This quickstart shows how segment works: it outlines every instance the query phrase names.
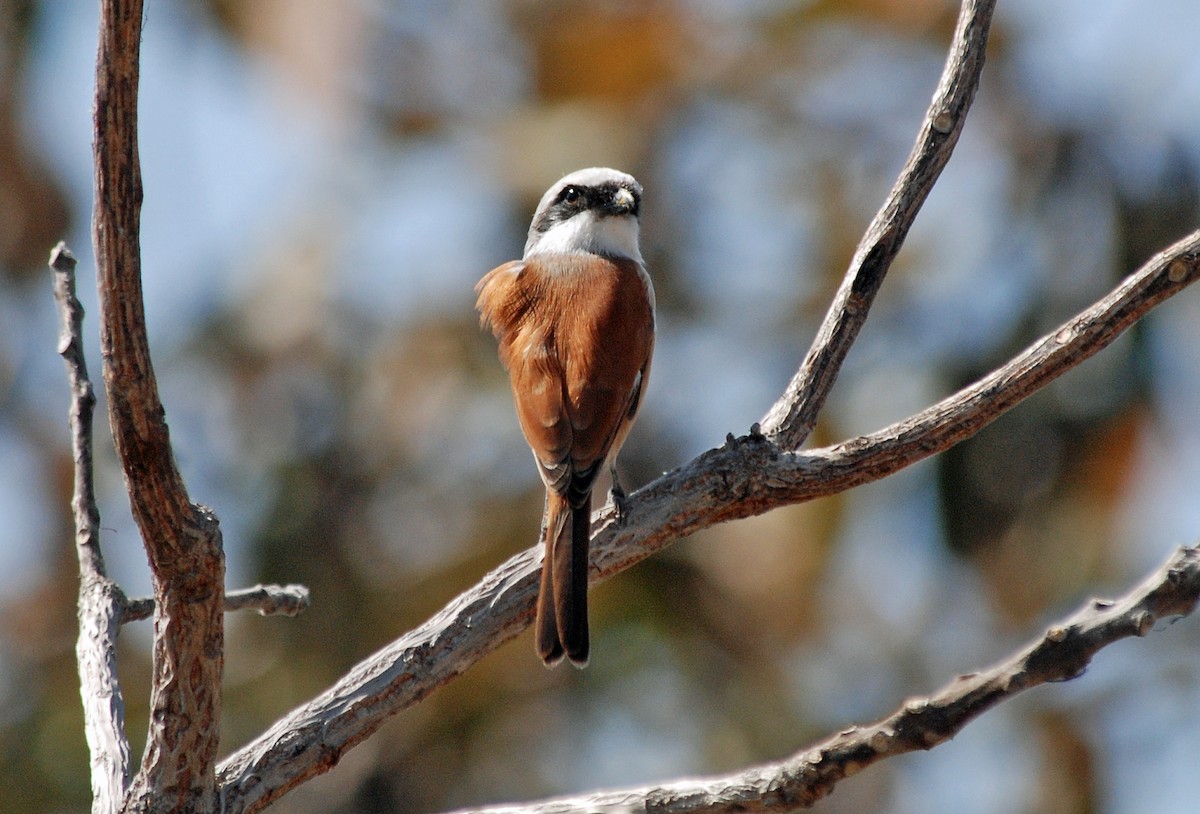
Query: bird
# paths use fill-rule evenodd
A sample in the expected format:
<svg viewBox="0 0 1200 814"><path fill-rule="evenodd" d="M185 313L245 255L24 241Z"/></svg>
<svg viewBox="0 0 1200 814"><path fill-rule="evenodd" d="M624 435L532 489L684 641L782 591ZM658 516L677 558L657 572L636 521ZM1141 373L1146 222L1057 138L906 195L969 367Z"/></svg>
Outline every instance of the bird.
<svg viewBox="0 0 1200 814"><path fill-rule="evenodd" d="M535 210L521 260L506 262L487 273L475 287L482 327L490 328L498 341L499 358L508 373L519 422L546 490L541 533L544 551L535 615L535 650L548 668L567 658L575 667L585 667L589 658L587 595L592 492L599 473L608 465L613 475L613 501L619 516L626 500L616 477L615 460L638 413L648 381L655 339L655 294L639 248L639 219L643 189L633 176L615 169L594 167L566 174L546 191Z"/></svg>

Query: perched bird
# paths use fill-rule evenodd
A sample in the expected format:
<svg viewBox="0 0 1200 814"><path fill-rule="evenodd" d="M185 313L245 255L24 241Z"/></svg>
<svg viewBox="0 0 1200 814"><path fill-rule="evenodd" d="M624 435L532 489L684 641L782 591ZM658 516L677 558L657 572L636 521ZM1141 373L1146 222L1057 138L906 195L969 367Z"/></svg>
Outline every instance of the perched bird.
<svg viewBox="0 0 1200 814"><path fill-rule="evenodd" d="M639 249L639 211L643 189L632 176L612 169L592 167L564 176L544 194L534 215L522 259L506 263L489 272L476 286L482 325L490 327L499 341L499 357L509 374L518 418L547 491L541 532L545 550L536 613L536 650L548 667L566 657L577 666L586 666L589 654L587 599L591 498L594 483L604 464L611 466L636 416L648 380L655 335L654 292ZM613 468L615 505L623 499Z"/></svg>

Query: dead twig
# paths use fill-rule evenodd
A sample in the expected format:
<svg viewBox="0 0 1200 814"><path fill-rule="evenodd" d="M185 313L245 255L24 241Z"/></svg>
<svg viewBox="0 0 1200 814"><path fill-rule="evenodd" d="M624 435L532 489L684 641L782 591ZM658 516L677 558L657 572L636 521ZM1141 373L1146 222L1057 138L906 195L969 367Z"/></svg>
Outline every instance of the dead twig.
<svg viewBox="0 0 1200 814"><path fill-rule="evenodd" d="M96 397L88 375L82 340L83 309L76 295L75 258L61 241L51 253L50 260L60 321L58 349L66 364L71 392L69 416L74 464L74 483L72 508L75 524L75 539L80 571L80 586L77 609L79 624L76 655L84 713L85 733L90 756L94 814L111 814L118 811L129 783L130 751L124 728L124 703L116 665L116 645L125 599L119 587L107 576L99 540L99 515L94 488L93 441L93 420Z"/></svg>

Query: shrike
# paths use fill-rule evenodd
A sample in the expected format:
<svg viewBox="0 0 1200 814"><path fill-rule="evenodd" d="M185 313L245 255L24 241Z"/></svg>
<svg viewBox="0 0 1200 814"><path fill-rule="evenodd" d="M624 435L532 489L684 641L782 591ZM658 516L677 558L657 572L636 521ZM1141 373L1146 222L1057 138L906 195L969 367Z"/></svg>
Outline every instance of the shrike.
<svg viewBox="0 0 1200 814"><path fill-rule="evenodd" d="M545 550L536 613L536 649L548 667L566 657L577 666L586 666L589 654L587 608L588 560L592 487L604 464L612 464L636 416L648 379L655 336L654 292L639 249L639 211L643 189L632 176L612 169L592 167L564 176L544 194L534 215L522 259L506 263L489 272L476 287L481 320L499 339L499 356L509 375L520 425L534 455L546 492L542 537ZM614 503L622 497L614 476Z"/></svg>

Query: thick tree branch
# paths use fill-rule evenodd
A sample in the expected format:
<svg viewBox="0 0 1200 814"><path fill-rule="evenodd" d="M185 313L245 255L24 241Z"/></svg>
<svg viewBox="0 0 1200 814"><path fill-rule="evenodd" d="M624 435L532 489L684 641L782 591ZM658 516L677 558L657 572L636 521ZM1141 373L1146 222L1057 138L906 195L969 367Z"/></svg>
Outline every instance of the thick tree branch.
<svg viewBox="0 0 1200 814"><path fill-rule="evenodd" d="M728 441L630 495L621 524L608 506L599 515L592 544L592 580L598 581L627 568L683 536L724 521L760 514L778 507L838 493L881 478L943 450L976 433L1008 409L1109 344L1131 324L1200 277L1200 232L1196 232L1155 256L1108 295L986 377L919 414L870 435L827 448L803 452L786 452L759 434ZM423 625L368 658L327 691L276 723L269 731L221 762L218 781L229 813L257 811L309 777L332 768L344 752L371 734L390 716L415 703L521 632L531 619L541 552L536 546L509 559Z"/></svg>
<svg viewBox="0 0 1200 814"><path fill-rule="evenodd" d="M867 317L869 309L918 212L953 152L980 80L995 0L964 0L944 70L909 157L889 195L862 238L839 289L800 368L781 397L761 420L761 432L782 449L798 449L809 436L844 360Z"/></svg>
<svg viewBox="0 0 1200 814"><path fill-rule="evenodd" d="M156 607L150 729L140 771L131 784L126 810L212 810L215 804L214 764L218 745L223 636L223 589L224 561L218 524L211 513L190 501L173 457L163 406L159 398L146 334L141 285L139 226L142 190L137 141L137 103L142 0L101 0L94 115L95 208L93 216L93 238L98 270L101 345L111 427L134 513L151 565Z"/></svg>
<svg viewBox="0 0 1200 814"><path fill-rule="evenodd" d="M50 263L54 280L54 293L60 317L58 350L66 364L71 392L69 417L74 463L74 485L72 503L80 578L78 605L79 630L76 653L84 715L85 735L89 747L94 814L113 814L118 811L129 783L130 753L124 730L124 704L116 665L116 639L119 632L124 597L119 587L107 576L99 541L99 513L95 497L92 446L95 394L88 375L82 341L83 308L76 295L75 259L62 242L51 252Z"/></svg>
<svg viewBox="0 0 1200 814"><path fill-rule="evenodd" d="M953 737L980 714L1034 686L1078 678L1099 650L1127 637L1148 635L1159 620L1190 615L1200 599L1200 548L1182 548L1146 580L1117 601L1091 600L1067 620L1050 627L1040 638L987 670L961 676L930 696L910 699L888 717L869 725L852 727L798 752L783 761L724 776L679 781L662 785L602 792L586 796L471 810L476 814L515 814L521 812L552 814L644 811L659 814L717 814L724 812L786 812L809 807L832 792L839 781L880 760L918 750L928 750Z"/></svg>
<svg viewBox="0 0 1200 814"><path fill-rule="evenodd" d="M224 611L254 610L263 616L278 615L293 617L307 610L310 603L310 595L307 586L293 584L282 586L272 584L255 586L225 593ZM147 597L128 600L123 606L120 620L121 624L143 620L151 616L154 609L154 599Z"/></svg>

